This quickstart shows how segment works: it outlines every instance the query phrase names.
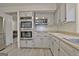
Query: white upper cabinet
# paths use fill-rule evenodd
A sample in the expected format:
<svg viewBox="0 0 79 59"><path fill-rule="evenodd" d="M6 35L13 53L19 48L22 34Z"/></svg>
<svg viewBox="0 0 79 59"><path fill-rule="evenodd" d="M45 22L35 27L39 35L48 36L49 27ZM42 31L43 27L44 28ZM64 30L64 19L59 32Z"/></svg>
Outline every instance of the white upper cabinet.
<svg viewBox="0 0 79 59"><path fill-rule="evenodd" d="M66 17L65 10L65 4L61 4L59 9L60 13L59 15L61 16L59 16L60 20L61 23L65 21Z"/></svg>
<svg viewBox="0 0 79 59"><path fill-rule="evenodd" d="M74 22L76 18L76 4L72 3L68 3L70 4L66 4L66 22Z"/></svg>
<svg viewBox="0 0 79 59"><path fill-rule="evenodd" d="M71 3L65 4L64 3L59 5L61 6L57 9L60 11L59 14L59 20L61 23L74 22L75 22L76 16L76 4Z"/></svg>

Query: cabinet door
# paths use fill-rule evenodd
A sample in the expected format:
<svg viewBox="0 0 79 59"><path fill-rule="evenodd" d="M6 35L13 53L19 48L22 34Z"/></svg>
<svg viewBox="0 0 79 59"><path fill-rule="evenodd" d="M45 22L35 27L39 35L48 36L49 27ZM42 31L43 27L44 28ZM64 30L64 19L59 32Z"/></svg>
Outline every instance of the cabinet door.
<svg viewBox="0 0 79 59"><path fill-rule="evenodd" d="M59 55L62 56L68 56L68 54L61 48L60 47Z"/></svg>
<svg viewBox="0 0 79 59"><path fill-rule="evenodd" d="M55 41L54 44L54 55L57 56L59 55L59 51L57 50L59 50L59 46Z"/></svg>
<svg viewBox="0 0 79 59"><path fill-rule="evenodd" d="M49 38L47 37L43 37L41 38L40 39L40 47L47 48L49 48Z"/></svg>
<svg viewBox="0 0 79 59"><path fill-rule="evenodd" d="M67 17L66 22L75 22L76 20L75 21L76 17L76 4L74 3L75 4L70 3L66 4L66 19Z"/></svg>
<svg viewBox="0 0 79 59"><path fill-rule="evenodd" d="M60 55L59 54L59 47L60 43L59 45L59 39L53 36L52 39L52 49L54 53L52 53L56 56Z"/></svg>
<svg viewBox="0 0 79 59"><path fill-rule="evenodd" d="M33 16L33 12L20 12L20 16L23 17L29 16Z"/></svg>
<svg viewBox="0 0 79 59"><path fill-rule="evenodd" d="M51 41L50 44L50 48L53 54L54 50L54 42Z"/></svg>
<svg viewBox="0 0 79 59"><path fill-rule="evenodd" d="M26 47L27 42L25 41L27 40L20 40L20 47Z"/></svg>
<svg viewBox="0 0 79 59"><path fill-rule="evenodd" d="M33 39L34 43L34 47L43 48L49 48L49 40L48 36L43 33L44 34L39 33L38 35L38 33L36 34L35 35Z"/></svg>
<svg viewBox="0 0 79 59"><path fill-rule="evenodd" d="M65 12L65 4L61 4L60 9L60 21L61 23L64 22L66 17Z"/></svg>
<svg viewBox="0 0 79 59"><path fill-rule="evenodd" d="M73 56L79 56L79 50L75 49L75 53L74 51L75 55Z"/></svg>
<svg viewBox="0 0 79 59"><path fill-rule="evenodd" d="M69 56L74 56L75 55L74 51L75 52L74 48L62 41L60 41L60 46L68 55Z"/></svg>
<svg viewBox="0 0 79 59"><path fill-rule="evenodd" d="M34 47L34 43L33 40L21 40L20 42L20 46L23 47Z"/></svg>
<svg viewBox="0 0 79 59"><path fill-rule="evenodd" d="M34 47L34 41L32 40L27 40L26 48L27 47Z"/></svg>
<svg viewBox="0 0 79 59"><path fill-rule="evenodd" d="M54 52L54 40L51 36L50 38L50 43L49 41L50 45L50 48L53 54Z"/></svg>
<svg viewBox="0 0 79 59"><path fill-rule="evenodd" d="M39 37L35 42L35 47L42 48L43 46L43 38L41 38Z"/></svg>

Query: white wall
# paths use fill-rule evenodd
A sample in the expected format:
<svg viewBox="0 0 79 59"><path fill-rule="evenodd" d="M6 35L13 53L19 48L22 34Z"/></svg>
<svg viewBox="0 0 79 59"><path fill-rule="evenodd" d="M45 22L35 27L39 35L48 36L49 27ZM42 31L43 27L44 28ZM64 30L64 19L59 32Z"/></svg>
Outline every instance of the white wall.
<svg viewBox="0 0 79 59"><path fill-rule="evenodd" d="M10 45L8 44L13 43L13 39L12 35L13 37L12 32L12 17L2 12L0 12L0 17L1 15L4 19L4 31L5 35L6 45Z"/></svg>
<svg viewBox="0 0 79 59"><path fill-rule="evenodd" d="M76 23L74 22L72 23L68 23L60 24L58 27L58 31L62 31L69 32L76 32Z"/></svg>
<svg viewBox="0 0 79 59"><path fill-rule="evenodd" d="M76 30L79 34L79 4L77 4L76 7L76 26L77 24L76 28L78 28Z"/></svg>
<svg viewBox="0 0 79 59"><path fill-rule="evenodd" d="M13 29L13 30L17 30L17 16L18 15L14 14L12 15L11 15L13 19L12 21Z"/></svg>

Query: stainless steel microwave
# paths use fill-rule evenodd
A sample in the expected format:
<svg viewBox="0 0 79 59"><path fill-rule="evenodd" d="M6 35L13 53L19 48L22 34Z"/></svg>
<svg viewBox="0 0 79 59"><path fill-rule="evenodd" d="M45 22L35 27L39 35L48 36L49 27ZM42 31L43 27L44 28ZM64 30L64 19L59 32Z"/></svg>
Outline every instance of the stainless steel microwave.
<svg viewBox="0 0 79 59"><path fill-rule="evenodd" d="M32 28L32 21L21 21L21 28Z"/></svg>

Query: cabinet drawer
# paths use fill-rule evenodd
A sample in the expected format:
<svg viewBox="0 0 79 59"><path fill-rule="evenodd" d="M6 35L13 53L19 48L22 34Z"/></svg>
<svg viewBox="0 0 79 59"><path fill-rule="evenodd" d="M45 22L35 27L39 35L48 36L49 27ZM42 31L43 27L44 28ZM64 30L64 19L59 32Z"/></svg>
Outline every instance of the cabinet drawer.
<svg viewBox="0 0 79 59"><path fill-rule="evenodd" d="M74 50L75 52L74 48L73 48L67 44L62 41L60 43L60 48L61 48L71 56L74 56L75 55Z"/></svg>

